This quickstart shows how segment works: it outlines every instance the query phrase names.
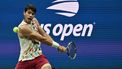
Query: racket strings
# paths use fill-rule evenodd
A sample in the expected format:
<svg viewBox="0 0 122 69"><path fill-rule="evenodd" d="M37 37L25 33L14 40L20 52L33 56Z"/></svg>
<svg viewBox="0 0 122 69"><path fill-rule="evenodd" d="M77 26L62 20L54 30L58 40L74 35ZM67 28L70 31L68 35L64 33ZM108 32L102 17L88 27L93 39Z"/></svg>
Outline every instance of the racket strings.
<svg viewBox="0 0 122 69"><path fill-rule="evenodd" d="M75 59L76 55L76 50L77 52L76 47L74 42L70 42L67 47L67 52L68 56L72 59Z"/></svg>

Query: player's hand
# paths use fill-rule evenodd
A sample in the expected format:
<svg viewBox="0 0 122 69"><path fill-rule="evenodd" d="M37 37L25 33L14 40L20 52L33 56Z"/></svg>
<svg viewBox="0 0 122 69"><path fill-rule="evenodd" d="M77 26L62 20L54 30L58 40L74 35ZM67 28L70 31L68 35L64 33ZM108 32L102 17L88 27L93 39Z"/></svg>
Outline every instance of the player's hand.
<svg viewBox="0 0 122 69"><path fill-rule="evenodd" d="M66 47L62 46L60 46L57 48L59 50L57 51L64 52L66 53L67 52Z"/></svg>

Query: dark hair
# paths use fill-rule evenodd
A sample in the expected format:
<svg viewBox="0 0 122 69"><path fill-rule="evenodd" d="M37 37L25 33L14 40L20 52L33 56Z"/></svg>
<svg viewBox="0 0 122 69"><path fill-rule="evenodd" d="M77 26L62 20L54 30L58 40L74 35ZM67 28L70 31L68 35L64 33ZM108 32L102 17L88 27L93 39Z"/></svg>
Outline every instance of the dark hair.
<svg viewBox="0 0 122 69"><path fill-rule="evenodd" d="M25 7L24 11L26 12L29 8L30 9L35 13L36 13L36 7L34 5L30 4L29 4Z"/></svg>

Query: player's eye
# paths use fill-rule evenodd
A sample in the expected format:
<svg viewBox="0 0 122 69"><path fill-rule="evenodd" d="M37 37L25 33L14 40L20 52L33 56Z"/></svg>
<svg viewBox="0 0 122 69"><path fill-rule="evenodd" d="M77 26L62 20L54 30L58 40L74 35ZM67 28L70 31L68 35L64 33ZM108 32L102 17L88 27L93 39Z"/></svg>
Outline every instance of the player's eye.
<svg viewBox="0 0 122 69"><path fill-rule="evenodd" d="M31 12L28 12L28 14L31 14Z"/></svg>
<svg viewBox="0 0 122 69"><path fill-rule="evenodd" d="M33 12L28 12L28 14L36 15L33 13Z"/></svg>
<svg viewBox="0 0 122 69"><path fill-rule="evenodd" d="M35 15L33 12L32 15Z"/></svg>

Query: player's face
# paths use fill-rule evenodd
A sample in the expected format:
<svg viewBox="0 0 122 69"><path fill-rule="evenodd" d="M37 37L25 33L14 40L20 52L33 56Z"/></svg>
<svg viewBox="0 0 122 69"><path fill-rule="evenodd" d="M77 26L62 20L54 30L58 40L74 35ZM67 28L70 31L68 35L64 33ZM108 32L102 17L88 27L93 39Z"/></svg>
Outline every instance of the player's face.
<svg viewBox="0 0 122 69"><path fill-rule="evenodd" d="M30 9L29 9L25 12L24 13L24 17L26 22L29 23L31 22L35 15L35 13Z"/></svg>

